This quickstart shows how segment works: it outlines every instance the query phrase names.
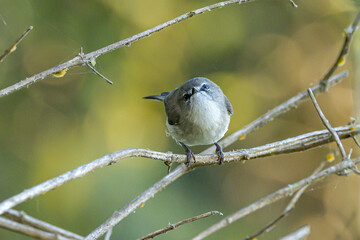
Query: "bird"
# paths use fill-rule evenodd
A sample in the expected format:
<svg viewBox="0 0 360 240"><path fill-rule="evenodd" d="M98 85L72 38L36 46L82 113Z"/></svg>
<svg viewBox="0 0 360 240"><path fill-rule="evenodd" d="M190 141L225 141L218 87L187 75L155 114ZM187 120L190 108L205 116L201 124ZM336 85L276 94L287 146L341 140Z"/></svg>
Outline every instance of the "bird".
<svg viewBox="0 0 360 240"><path fill-rule="evenodd" d="M233 113L232 105L219 86L207 78L203 77L196 77L189 80L179 87L170 92L164 92L159 95L153 95L144 97L144 99L149 99L163 102L165 106L166 118L166 124L168 132L176 142L184 148L186 155L186 160L185 164L189 166L192 158L196 162L195 156L188 146L207 145L214 144L216 147L216 153L218 157L218 164L221 165L224 160L224 154L221 147L217 142L226 134L230 122L230 118Z"/></svg>

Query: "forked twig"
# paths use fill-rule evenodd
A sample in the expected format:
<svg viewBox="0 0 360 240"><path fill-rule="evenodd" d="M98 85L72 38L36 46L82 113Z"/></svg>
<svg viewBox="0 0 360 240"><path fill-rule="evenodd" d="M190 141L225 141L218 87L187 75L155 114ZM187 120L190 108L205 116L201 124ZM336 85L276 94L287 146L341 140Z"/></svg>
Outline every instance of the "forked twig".
<svg viewBox="0 0 360 240"><path fill-rule="evenodd" d="M249 240L254 239L263 233L266 232L270 231L275 225L277 222L289 215L290 212L295 209L295 206L297 202L302 195L305 191L308 188L309 184L307 184L299 190L296 193L282 213L280 215L267 225L261 229L257 232L245 238L244 240ZM326 162L327 161L322 161L319 167L314 171L312 175L314 175L321 171L324 166L325 166Z"/></svg>

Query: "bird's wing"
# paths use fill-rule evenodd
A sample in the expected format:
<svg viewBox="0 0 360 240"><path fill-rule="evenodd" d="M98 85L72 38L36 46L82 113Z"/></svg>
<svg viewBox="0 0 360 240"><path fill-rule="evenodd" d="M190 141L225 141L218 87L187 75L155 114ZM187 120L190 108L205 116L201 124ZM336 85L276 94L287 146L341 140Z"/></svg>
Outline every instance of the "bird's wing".
<svg viewBox="0 0 360 240"><path fill-rule="evenodd" d="M173 92L166 96L164 101L165 105L165 111L168 119L168 123L171 125L175 125L179 124L180 121L181 111L179 104L177 104L177 98L175 93L174 95ZM171 106L167 103L169 102L176 103L176 104L171 104Z"/></svg>
<svg viewBox="0 0 360 240"><path fill-rule="evenodd" d="M233 109L231 104L227 97L224 95L226 108L227 108L228 113L231 115L233 114Z"/></svg>

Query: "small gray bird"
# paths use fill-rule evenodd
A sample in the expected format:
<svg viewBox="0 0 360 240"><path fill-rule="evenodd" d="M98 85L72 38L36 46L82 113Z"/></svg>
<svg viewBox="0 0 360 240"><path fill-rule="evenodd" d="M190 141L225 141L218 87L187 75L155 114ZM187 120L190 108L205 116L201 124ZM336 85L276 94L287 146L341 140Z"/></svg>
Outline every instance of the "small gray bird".
<svg viewBox="0 0 360 240"><path fill-rule="evenodd" d="M197 77L189 80L181 86L170 92L164 92L160 95L156 95L144 97L144 99L150 99L164 102L167 118L166 125L169 132L176 142L180 143L185 150L187 158L186 165L189 166L192 157L196 163L194 155L188 146L215 144L218 157L219 164L223 164L224 155L220 146L217 141L221 139L227 131L230 121L230 117L233 113L232 105L219 86L208 79L203 77Z"/></svg>

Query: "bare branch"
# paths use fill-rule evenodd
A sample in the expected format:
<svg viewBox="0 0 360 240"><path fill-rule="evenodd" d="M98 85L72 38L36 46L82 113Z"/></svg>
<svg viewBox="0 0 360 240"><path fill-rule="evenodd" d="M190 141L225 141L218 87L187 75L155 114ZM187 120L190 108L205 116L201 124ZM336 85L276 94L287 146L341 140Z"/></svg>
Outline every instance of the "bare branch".
<svg viewBox="0 0 360 240"><path fill-rule="evenodd" d="M104 54L115 50L121 47L130 46L132 43L149 36L166 28L175 24L186 20L192 17L220 8L234 4L239 4L246 3L252 0L227 0L188 12L180 16L161 24L140 33L127 38L97 50L82 56L84 57L77 56L70 60L66 62L44 71L27 78L15 84L4 89L0 90L0 98L15 92L32 84L37 82L54 73L59 72L64 69L69 69L72 67L79 65L86 64L86 62L90 61Z"/></svg>
<svg viewBox="0 0 360 240"><path fill-rule="evenodd" d="M310 97L322 121L322 122L332 135L335 140L337 145L340 150L341 155L343 160L347 159L347 155L341 142L339 137L334 129L333 129L328 120L323 113L320 107L317 102L316 98L315 98L313 93L311 89L309 87L308 92Z"/></svg>
<svg viewBox="0 0 360 240"><path fill-rule="evenodd" d="M114 83L99 72L92 66L91 65L89 62L91 61L89 60L85 60L84 57L83 49L81 47L81 52L80 50L79 56L85 64L86 65L97 75L102 78L107 82L110 84L112 84Z"/></svg>
<svg viewBox="0 0 360 240"><path fill-rule="evenodd" d="M186 159L185 155L181 154L164 153L143 149L124 149L104 156L98 159L63 174L24 191L0 203L0 214L18 204L56 188L70 181L81 177L99 168L113 164L122 159L130 157L141 157L154 159L168 162L185 163ZM332 141L332 136L326 129L305 134L295 137L257 147L224 153L224 163L245 160L294 152L302 151L326 144ZM197 162L186 169L188 171L198 166L213 165L218 163L216 154L208 154L206 155L197 155ZM345 126L336 128L340 138L348 138L360 133L360 125L351 126L347 125ZM182 174L176 170L166 176L167 180L174 174ZM115 211L114 215L118 214Z"/></svg>
<svg viewBox="0 0 360 240"><path fill-rule="evenodd" d="M21 211L22 212L13 209L9 209L1 216L3 217L17 222L23 224L27 225L34 228L59 235L61 235L67 238L77 240L82 240L84 237L55 226L32 217L26 214L25 212Z"/></svg>
<svg viewBox="0 0 360 240"><path fill-rule="evenodd" d="M349 53L351 41L352 41L353 36L357 29L360 21L360 12L358 12L357 16L356 16L354 21L348 28L344 30L344 42L340 52L336 60L332 66L322 79L320 82L322 91L327 91L328 89L328 83L329 79L337 69L340 66L344 65L346 60L347 54Z"/></svg>
<svg viewBox="0 0 360 240"><path fill-rule="evenodd" d="M243 128L227 137L218 143L223 148L227 147L241 138L245 138L248 134L256 130L265 125L277 117L300 105L303 101L310 98L306 90L302 92L291 98L286 101L263 115ZM333 86L339 82L344 78L348 76L348 71L343 72L334 76L329 79L328 86ZM311 88L315 95L321 92L321 87L319 83ZM211 147L204 151L204 153L211 153L215 152L215 147Z"/></svg>
<svg viewBox="0 0 360 240"><path fill-rule="evenodd" d="M20 223L7 219L3 217L0 217L0 227L2 227L11 230L15 232L21 233L25 235L40 239L49 240L73 240L68 238L61 236L63 235L58 235L53 233L49 233Z"/></svg>
<svg viewBox="0 0 360 240"><path fill-rule="evenodd" d="M289 0L292 6L296 8L299 6L292 0Z"/></svg>
<svg viewBox="0 0 360 240"><path fill-rule="evenodd" d="M297 240L306 239L306 238L310 233L310 227L309 225L305 225L294 232L280 239L281 240Z"/></svg>
<svg viewBox="0 0 360 240"><path fill-rule="evenodd" d="M336 173L338 173L348 169L352 169L354 165L360 163L360 158L358 158L353 161L349 160L343 161L316 174L301 180L295 183L287 185L287 186L263 198L240 210L229 216L205 230L192 239L195 240L200 240L225 227L229 225L243 217L260 209L270 204L272 204L285 197L292 196L293 194L304 186L314 184Z"/></svg>
<svg viewBox="0 0 360 240"><path fill-rule="evenodd" d="M136 240L142 240L151 239L161 234L167 233L169 231L173 230L178 227L184 224L193 222L194 221L211 216L216 214L223 215L221 212L216 211L212 211L210 212L204 213L194 217L183 220L173 224L169 224L168 226L158 230L154 232L142 237Z"/></svg>
<svg viewBox="0 0 360 240"><path fill-rule="evenodd" d="M10 54L16 50L17 46L27 35L33 28L33 26L31 26L26 30L24 31L18 39L16 39L14 43L7 49L6 49L0 57L0 62L1 62Z"/></svg>
<svg viewBox="0 0 360 240"><path fill-rule="evenodd" d="M287 206L281 214L271 222L267 225L261 229L257 232L245 238L244 240L249 240L254 239L263 233L266 232L270 231L275 225L277 222L289 215L290 212L294 209L297 202L302 195L305 191L309 185L310 184L307 184L299 190L296 193ZM322 170L325 165L326 161L322 161L322 162L318 168L313 172L312 176L316 174Z"/></svg>

